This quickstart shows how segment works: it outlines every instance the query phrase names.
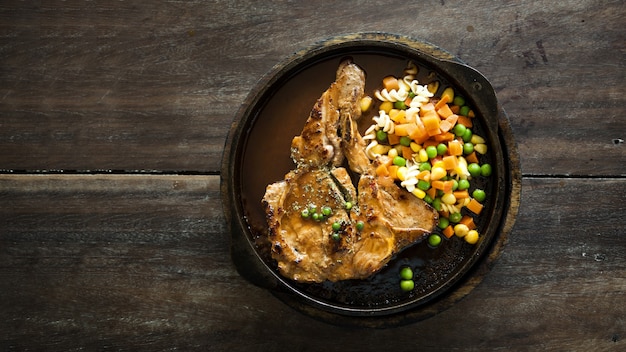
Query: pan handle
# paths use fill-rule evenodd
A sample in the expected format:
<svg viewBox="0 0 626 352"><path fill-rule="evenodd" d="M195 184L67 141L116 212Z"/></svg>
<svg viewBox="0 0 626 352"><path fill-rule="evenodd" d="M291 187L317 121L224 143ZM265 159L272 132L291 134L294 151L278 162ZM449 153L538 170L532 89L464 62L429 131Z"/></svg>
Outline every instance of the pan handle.
<svg viewBox="0 0 626 352"><path fill-rule="evenodd" d="M480 96L480 99L476 99L475 103L477 110L483 112L484 119L486 126L492 133L497 134L499 125L499 105L492 85L480 72L473 68L457 61L444 60L440 60L440 65L444 72L448 73L455 86L460 87L467 87L467 94L471 96Z"/></svg>

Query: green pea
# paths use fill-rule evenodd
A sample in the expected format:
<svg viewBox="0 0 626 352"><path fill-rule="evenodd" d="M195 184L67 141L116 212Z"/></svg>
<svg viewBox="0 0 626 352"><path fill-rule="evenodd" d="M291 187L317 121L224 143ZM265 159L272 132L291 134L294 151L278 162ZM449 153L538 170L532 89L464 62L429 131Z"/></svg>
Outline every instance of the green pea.
<svg viewBox="0 0 626 352"><path fill-rule="evenodd" d="M362 221L358 221L356 224L356 229L359 231L363 230L364 226L364 222Z"/></svg>
<svg viewBox="0 0 626 352"><path fill-rule="evenodd" d="M340 234L336 232L335 232L331 234L331 238L336 241L342 240L341 239L341 234Z"/></svg>
<svg viewBox="0 0 626 352"><path fill-rule="evenodd" d="M458 190L461 191L469 189L470 186L470 182L469 181L465 179L462 179L458 181Z"/></svg>
<svg viewBox="0 0 626 352"><path fill-rule="evenodd" d="M429 182L424 180L419 180L417 185L417 189L418 188L424 191L427 191L431 186Z"/></svg>
<svg viewBox="0 0 626 352"><path fill-rule="evenodd" d="M350 210L353 206L352 202L348 201L346 202L345 203L345 208L346 210Z"/></svg>
<svg viewBox="0 0 626 352"><path fill-rule="evenodd" d="M468 142L463 144L463 153L467 155L472 153L474 150L474 145L472 143Z"/></svg>
<svg viewBox="0 0 626 352"><path fill-rule="evenodd" d="M330 216L332 213L332 209L329 207L328 206L324 206L323 208L322 206L322 215L325 216Z"/></svg>
<svg viewBox="0 0 626 352"><path fill-rule="evenodd" d="M464 142L470 142L472 138L473 134L472 130L470 128L466 128L466 129L462 136L461 136Z"/></svg>
<svg viewBox="0 0 626 352"><path fill-rule="evenodd" d="M475 177L480 176L481 172L481 168L479 164L475 163L472 163L468 165L468 170L471 176Z"/></svg>
<svg viewBox="0 0 626 352"><path fill-rule="evenodd" d="M441 211L441 198L438 197L434 199L432 203L433 208L438 211Z"/></svg>
<svg viewBox="0 0 626 352"><path fill-rule="evenodd" d="M341 229L342 225L340 222L334 222L332 225L333 232L334 231L339 231Z"/></svg>
<svg viewBox="0 0 626 352"><path fill-rule="evenodd" d="M449 226L449 222L448 218L444 217L440 217L438 222L438 226L440 229L444 229Z"/></svg>
<svg viewBox="0 0 626 352"><path fill-rule="evenodd" d="M428 238L428 242L430 246L435 247L439 246L439 245L441 242L441 237L437 234L431 234Z"/></svg>
<svg viewBox="0 0 626 352"><path fill-rule="evenodd" d="M305 210L302 210L301 214L302 218L309 218L310 216L310 211L307 209L303 209Z"/></svg>
<svg viewBox="0 0 626 352"><path fill-rule="evenodd" d="M426 148L426 152L429 159L432 159L436 157L437 155L437 149L435 146L431 145Z"/></svg>
<svg viewBox="0 0 626 352"><path fill-rule="evenodd" d="M486 198L486 192L481 189L475 189L472 193L472 197L477 201L479 202L483 202Z"/></svg>
<svg viewBox="0 0 626 352"><path fill-rule="evenodd" d="M453 101L453 105L462 106L464 106L465 102L465 99L461 96L458 95L454 97Z"/></svg>
<svg viewBox="0 0 626 352"><path fill-rule="evenodd" d="M445 155L448 149L446 145L442 143L439 143L436 148L437 148L437 155L443 156L444 155Z"/></svg>
<svg viewBox="0 0 626 352"><path fill-rule="evenodd" d="M429 162L424 162L419 164L419 171L431 171L432 166L431 165Z"/></svg>
<svg viewBox="0 0 626 352"><path fill-rule="evenodd" d="M458 223L462 218L462 214L459 212L455 212L457 213L451 213L449 216L449 221L453 223Z"/></svg>
<svg viewBox="0 0 626 352"><path fill-rule="evenodd" d="M323 217L324 216L320 213L316 213L318 212L312 214L312 219L316 221L321 221Z"/></svg>
<svg viewBox="0 0 626 352"><path fill-rule="evenodd" d="M402 136L400 139L400 144L404 146L409 147L412 141L410 137L406 136Z"/></svg>
<svg viewBox="0 0 626 352"><path fill-rule="evenodd" d="M402 110L406 110L407 108L406 103L405 105L404 101L397 101L395 102L394 103L394 108Z"/></svg>
<svg viewBox="0 0 626 352"><path fill-rule="evenodd" d="M486 177L491 175L492 173L492 168L490 164L483 164L481 167L481 175Z"/></svg>
<svg viewBox="0 0 626 352"><path fill-rule="evenodd" d="M378 130L376 133L376 137L378 141L385 141L387 138L387 133L382 130Z"/></svg>
<svg viewBox="0 0 626 352"><path fill-rule="evenodd" d="M400 277L405 280L411 280L413 277L413 272L410 266L405 266L401 268L400 273Z"/></svg>
<svg viewBox="0 0 626 352"><path fill-rule="evenodd" d="M400 288L404 291L406 292L410 291L414 289L415 285L413 280L401 280L400 284Z"/></svg>
<svg viewBox="0 0 626 352"><path fill-rule="evenodd" d="M464 125L460 124L455 125L455 126L453 130L455 135L461 137L465 132L467 128Z"/></svg>
<svg viewBox="0 0 626 352"><path fill-rule="evenodd" d="M393 164L397 166L405 166L406 164L406 159L400 156L395 156L393 159Z"/></svg>
<svg viewBox="0 0 626 352"><path fill-rule="evenodd" d="M431 204L432 204L433 200L429 195L425 195L425 197L423 199L426 203Z"/></svg>
<svg viewBox="0 0 626 352"><path fill-rule="evenodd" d="M410 98L414 98L416 96L414 92L413 91L409 91L408 96Z"/></svg>
<svg viewBox="0 0 626 352"><path fill-rule="evenodd" d="M453 184L452 189L454 191L458 190L459 184L459 182L455 179L452 180Z"/></svg>
<svg viewBox="0 0 626 352"><path fill-rule="evenodd" d="M465 105L461 107L459 111L459 114L463 116L468 116L470 110L469 106Z"/></svg>

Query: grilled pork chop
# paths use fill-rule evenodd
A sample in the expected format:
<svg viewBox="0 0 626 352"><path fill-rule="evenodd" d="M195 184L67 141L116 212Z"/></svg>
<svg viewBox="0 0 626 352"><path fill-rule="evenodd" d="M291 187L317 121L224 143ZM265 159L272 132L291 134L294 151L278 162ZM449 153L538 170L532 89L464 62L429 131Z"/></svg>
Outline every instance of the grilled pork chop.
<svg viewBox="0 0 626 352"><path fill-rule="evenodd" d="M343 60L337 71L336 80L322 95L313 108L300 135L293 138L290 153L297 167L288 173L283 180L269 185L262 201L266 211L273 259L277 261L280 274L297 281L308 282L334 281L367 278L385 266L394 255L408 246L422 239L436 225L437 213L431 207L395 184L391 178L376 176L375 165L365 156L365 144L354 122L361 116L359 102L364 93L365 77L363 70L349 60ZM345 157L351 170L361 175L356 188L346 169L340 166Z"/></svg>

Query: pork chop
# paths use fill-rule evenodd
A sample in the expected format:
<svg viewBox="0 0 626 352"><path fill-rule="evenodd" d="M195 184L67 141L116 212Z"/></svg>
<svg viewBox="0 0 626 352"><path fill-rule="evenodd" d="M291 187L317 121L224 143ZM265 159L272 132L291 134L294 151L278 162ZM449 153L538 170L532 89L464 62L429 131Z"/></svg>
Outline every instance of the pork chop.
<svg viewBox="0 0 626 352"><path fill-rule="evenodd" d="M336 79L315 104L300 135L292 138L291 155L297 167L285 176L284 180L268 185L262 201L266 211L272 257L276 260L280 274L294 280L304 282L317 282L367 278L385 266L397 252L422 239L436 224L437 212L425 203L394 183L393 179L376 176L375 168L365 154L365 144L354 122L361 116L359 101L364 96L365 73L350 60L343 60L337 69ZM357 188L353 183L346 169L340 166L346 158L350 169L360 175ZM326 215L320 212L324 206L331 210Z"/></svg>

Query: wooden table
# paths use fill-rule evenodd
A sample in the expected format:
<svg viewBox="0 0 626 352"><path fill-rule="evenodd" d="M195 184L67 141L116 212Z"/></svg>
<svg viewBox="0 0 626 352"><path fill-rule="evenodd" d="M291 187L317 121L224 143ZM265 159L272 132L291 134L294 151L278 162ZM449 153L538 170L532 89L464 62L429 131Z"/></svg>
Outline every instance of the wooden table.
<svg viewBox="0 0 626 352"><path fill-rule="evenodd" d="M2 1L0 11L0 350L250 350L254 351L473 350L517 349L521 350L608 351L626 350L626 94L626 9L624 1L577 0L530 2L473 0L460 3L444 0L428 2L387 1L384 6L376 2L313 1L264 3L252 1ZM381 31L421 38L444 48L483 73L491 81L510 120L518 144L522 170L521 204L514 229L502 254L482 283L460 302L430 319L400 327L376 330L332 326L296 312L267 291L249 283L237 274L229 256L229 237L220 194L220 166L224 142L236 111L257 81L277 63L297 51L335 34Z"/></svg>

